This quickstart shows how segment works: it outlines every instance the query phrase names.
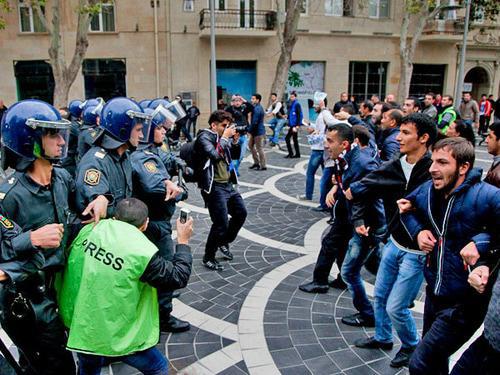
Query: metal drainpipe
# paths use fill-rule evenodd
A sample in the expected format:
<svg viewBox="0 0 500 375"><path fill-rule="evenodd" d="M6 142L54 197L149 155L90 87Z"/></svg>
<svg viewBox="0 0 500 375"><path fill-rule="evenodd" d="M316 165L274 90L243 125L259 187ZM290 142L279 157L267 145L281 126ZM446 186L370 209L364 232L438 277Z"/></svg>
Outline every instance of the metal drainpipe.
<svg viewBox="0 0 500 375"><path fill-rule="evenodd" d="M159 82L159 56L158 35L158 19L157 4L157 0L153 0L154 18L154 28L155 60L155 67L156 89L156 95L157 99L160 95Z"/></svg>

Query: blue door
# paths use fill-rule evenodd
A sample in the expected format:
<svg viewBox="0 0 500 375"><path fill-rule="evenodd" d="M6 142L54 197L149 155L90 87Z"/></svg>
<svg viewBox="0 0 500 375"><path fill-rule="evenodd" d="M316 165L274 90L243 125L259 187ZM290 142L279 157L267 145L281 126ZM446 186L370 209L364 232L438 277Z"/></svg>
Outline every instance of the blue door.
<svg viewBox="0 0 500 375"><path fill-rule="evenodd" d="M256 90L256 61L217 61L217 83L218 99L223 99L225 103L229 103L231 95L239 94L249 101L250 101L252 95Z"/></svg>

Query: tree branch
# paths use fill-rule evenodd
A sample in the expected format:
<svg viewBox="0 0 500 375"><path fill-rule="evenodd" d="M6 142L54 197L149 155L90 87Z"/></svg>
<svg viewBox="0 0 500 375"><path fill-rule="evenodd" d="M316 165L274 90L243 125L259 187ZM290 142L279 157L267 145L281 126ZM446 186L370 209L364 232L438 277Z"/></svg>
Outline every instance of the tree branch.
<svg viewBox="0 0 500 375"><path fill-rule="evenodd" d="M43 11L42 12L40 1L38 0L30 0L30 4L32 7L36 12L42 24L49 34L52 34L52 30L50 26L49 25L47 18Z"/></svg>

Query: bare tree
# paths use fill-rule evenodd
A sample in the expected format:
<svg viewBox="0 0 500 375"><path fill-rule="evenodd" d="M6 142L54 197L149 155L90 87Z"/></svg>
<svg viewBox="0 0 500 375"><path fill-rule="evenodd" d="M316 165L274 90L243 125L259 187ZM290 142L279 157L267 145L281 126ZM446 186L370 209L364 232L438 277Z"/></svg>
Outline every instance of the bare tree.
<svg viewBox="0 0 500 375"><path fill-rule="evenodd" d="M277 31L280 48L280 55L276 69L274 79L271 88L271 92L277 93L278 97L282 97L285 89L292 58L292 53L297 40L297 29L302 8L303 0L286 0L285 11L286 15L284 24L280 23L279 16L281 13L281 4L280 0L276 0L276 6L278 15L278 19L277 23L278 31ZM269 96L269 104L271 100Z"/></svg>
<svg viewBox="0 0 500 375"><path fill-rule="evenodd" d="M89 44L88 39L88 33L92 15L99 13L102 3L110 1L94 0L79 0L78 5L75 11L77 16L77 25L75 47L72 57L68 65L62 43L61 26L61 10L62 6L71 6L69 1L51 0L30 0L25 2L31 6L50 37L50 46L48 52L50 63L53 73L55 85L53 100L56 108L67 106L69 91L75 80L84 58ZM8 0L0 0L0 11L9 11L12 9ZM46 15L44 10L48 2L51 5L50 20ZM5 27L5 21L0 17L0 28Z"/></svg>

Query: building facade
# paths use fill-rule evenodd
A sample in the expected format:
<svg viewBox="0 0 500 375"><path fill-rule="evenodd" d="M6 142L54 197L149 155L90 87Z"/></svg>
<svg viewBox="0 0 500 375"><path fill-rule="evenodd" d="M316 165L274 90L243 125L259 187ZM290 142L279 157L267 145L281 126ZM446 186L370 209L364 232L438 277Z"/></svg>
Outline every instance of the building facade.
<svg viewBox="0 0 500 375"><path fill-rule="evenodd" d="M210 33L209 0L155 0L116 0L103 8L100 14L93 18L89 34L89 47L80 72L70 91L71 98L126 95L138 99L182 95L188 101L196 101L202 112L208 114L210 99ZM298 40L293 53L293 62L289 75L287 90L295 89L304 100L315 90L323 90L329 93L331 100L336 100L341 92L346 91L360 100L376 94L383 98L387 93L396 93L399 77L399 46L402 0L303 0L303 7L298 29ZM275 0L216 0L216 40L218 96L226 100L231 94L238 93L246 97L257 91L268 97L280 52L276 23L284 20L284 15L278 11ZM0 33L0 96L8 105L23 98L34 97L50 100L53 88L53 80L48 59L49 38L35 12L26 2L13 0L13 11L4 15L7 25ZM429 91L454 95L463 27L463 9L442 14L426 28L415 55L410 94L421 95ZM469 34L465 71L465 81L475 97L483 93L492 94L496 97L500 94L500 27L497 22L475 26ZM62 41L66 60L71 60L75 45L77 0L61 1ZM280 9L284 9L286 0L282 0ZM46 11L50 14L50 0Z"/></svg>

